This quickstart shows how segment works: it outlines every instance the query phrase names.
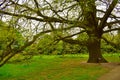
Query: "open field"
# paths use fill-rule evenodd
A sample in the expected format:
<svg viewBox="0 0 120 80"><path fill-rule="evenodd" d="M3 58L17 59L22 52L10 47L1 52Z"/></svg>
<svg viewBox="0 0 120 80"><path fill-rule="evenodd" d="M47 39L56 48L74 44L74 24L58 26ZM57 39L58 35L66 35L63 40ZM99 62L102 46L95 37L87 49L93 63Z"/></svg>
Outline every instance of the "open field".
<svg viewBox="0 0 120 80"><path fill-rule="evenodd" d="M2 67L0 69L0 80L95 80L105 73L107 73L110 69L111 71L111 67L107 67L103 66L100 64L88 64L86 63L88 56L89 55L72 55L58 56L52 55L50 56L44 55L40 56L36 56L32 59L28 61L16 62L10 62L6 64ZM114 54L115 55L106 55L106 54L104 55L107 60L111 62L118 62L119 60L118 55Z"/></svg>

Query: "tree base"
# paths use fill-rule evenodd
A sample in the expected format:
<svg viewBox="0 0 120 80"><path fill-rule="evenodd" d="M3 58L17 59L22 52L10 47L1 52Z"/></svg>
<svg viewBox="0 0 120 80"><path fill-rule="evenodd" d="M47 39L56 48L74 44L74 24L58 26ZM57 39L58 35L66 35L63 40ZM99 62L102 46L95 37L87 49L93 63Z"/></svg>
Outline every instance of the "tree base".
<svg viewBox="0 0 120 80"><path fill-rule="evenodd" d="M108 63L108 61L103 58L89 58L87 62L88 63Z"/></svg>

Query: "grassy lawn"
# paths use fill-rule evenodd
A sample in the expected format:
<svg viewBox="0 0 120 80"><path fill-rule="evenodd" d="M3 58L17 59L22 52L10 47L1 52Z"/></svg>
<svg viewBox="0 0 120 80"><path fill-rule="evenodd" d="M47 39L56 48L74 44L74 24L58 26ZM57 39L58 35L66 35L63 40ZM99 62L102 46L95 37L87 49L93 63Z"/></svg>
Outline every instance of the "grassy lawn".
<svg viewBox="0 0 120 80"><path fill-rule="evenodd" d="M112 54L104 54L103 56L110 62L120 62L120 53L116 53Z"/></svg>
<svg viewBox="0 0 120 80"><path fill-rule="evenodd" d="M15 63L8 63L2 67L0 69L0 80L96 80L97 78L110 70L109 68L102 67L101 65L97 64L89 64L83 63L87 60L88 56L86 55L67 55L63 57L61 56L47 56L43 55L45 56L37 56L32 59L33 60L21 62ZM106 58L110 60L111 60L111 56L107 56L105 55Z"/></svg>

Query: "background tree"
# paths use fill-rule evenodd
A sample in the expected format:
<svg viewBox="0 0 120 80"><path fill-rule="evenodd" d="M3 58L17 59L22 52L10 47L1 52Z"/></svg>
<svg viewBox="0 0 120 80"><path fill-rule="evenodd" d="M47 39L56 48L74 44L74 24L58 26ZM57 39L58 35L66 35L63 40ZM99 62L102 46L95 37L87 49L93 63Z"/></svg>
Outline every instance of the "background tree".
<svg viewBox="0 0 120 80"><path fill-rule="evenodd" d="M101 51L101 39L103 38L106 42L110 42L102 35L105 33L106 33L120 29L119 24L120 20L120 16L118 15L119 9L119 0L49 0L51 1L43 0L18 0L11 0L7 1L7 2L3 0L1 4L2 5L1 8L0 12L2 16L1 20L5 19L7 22L6 16L11 19L10 15L11 17L12 15L12 19L19 18L13 22L13 23L17 24L14 26L24 28L24 30L29 30L23 33L22 33L27 40L27 44L24 46L27 46L34 42L40 35L44 33L48 33L52 32L53 33L58 37L54 38L59 41L62 40L67 43L83 45L87 47L89 53L89 57L88 62L90 63L107 62L103 57ZM87 34L88 38L87 40L83 41L77 40L72 37L80 34L83 33ZM60 31L65 35L61 35L56 32ZM32 40L30 39L33 38Z"/></svg>

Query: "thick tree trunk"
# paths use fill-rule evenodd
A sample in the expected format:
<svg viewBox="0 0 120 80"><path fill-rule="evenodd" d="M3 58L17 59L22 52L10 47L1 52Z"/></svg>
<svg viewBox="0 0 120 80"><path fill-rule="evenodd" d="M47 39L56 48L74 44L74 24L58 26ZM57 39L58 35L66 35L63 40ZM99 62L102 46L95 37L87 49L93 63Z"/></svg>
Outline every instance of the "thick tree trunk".
<svg viewBox="0 0 120 80"><path fill-rule="evenodd" d="M89 36L87 47L89 52L89 56L88 63L106 63L107 62L102 55L101 50L101 45L100 47L101 43L101 39L94 36Z"/></svg>

